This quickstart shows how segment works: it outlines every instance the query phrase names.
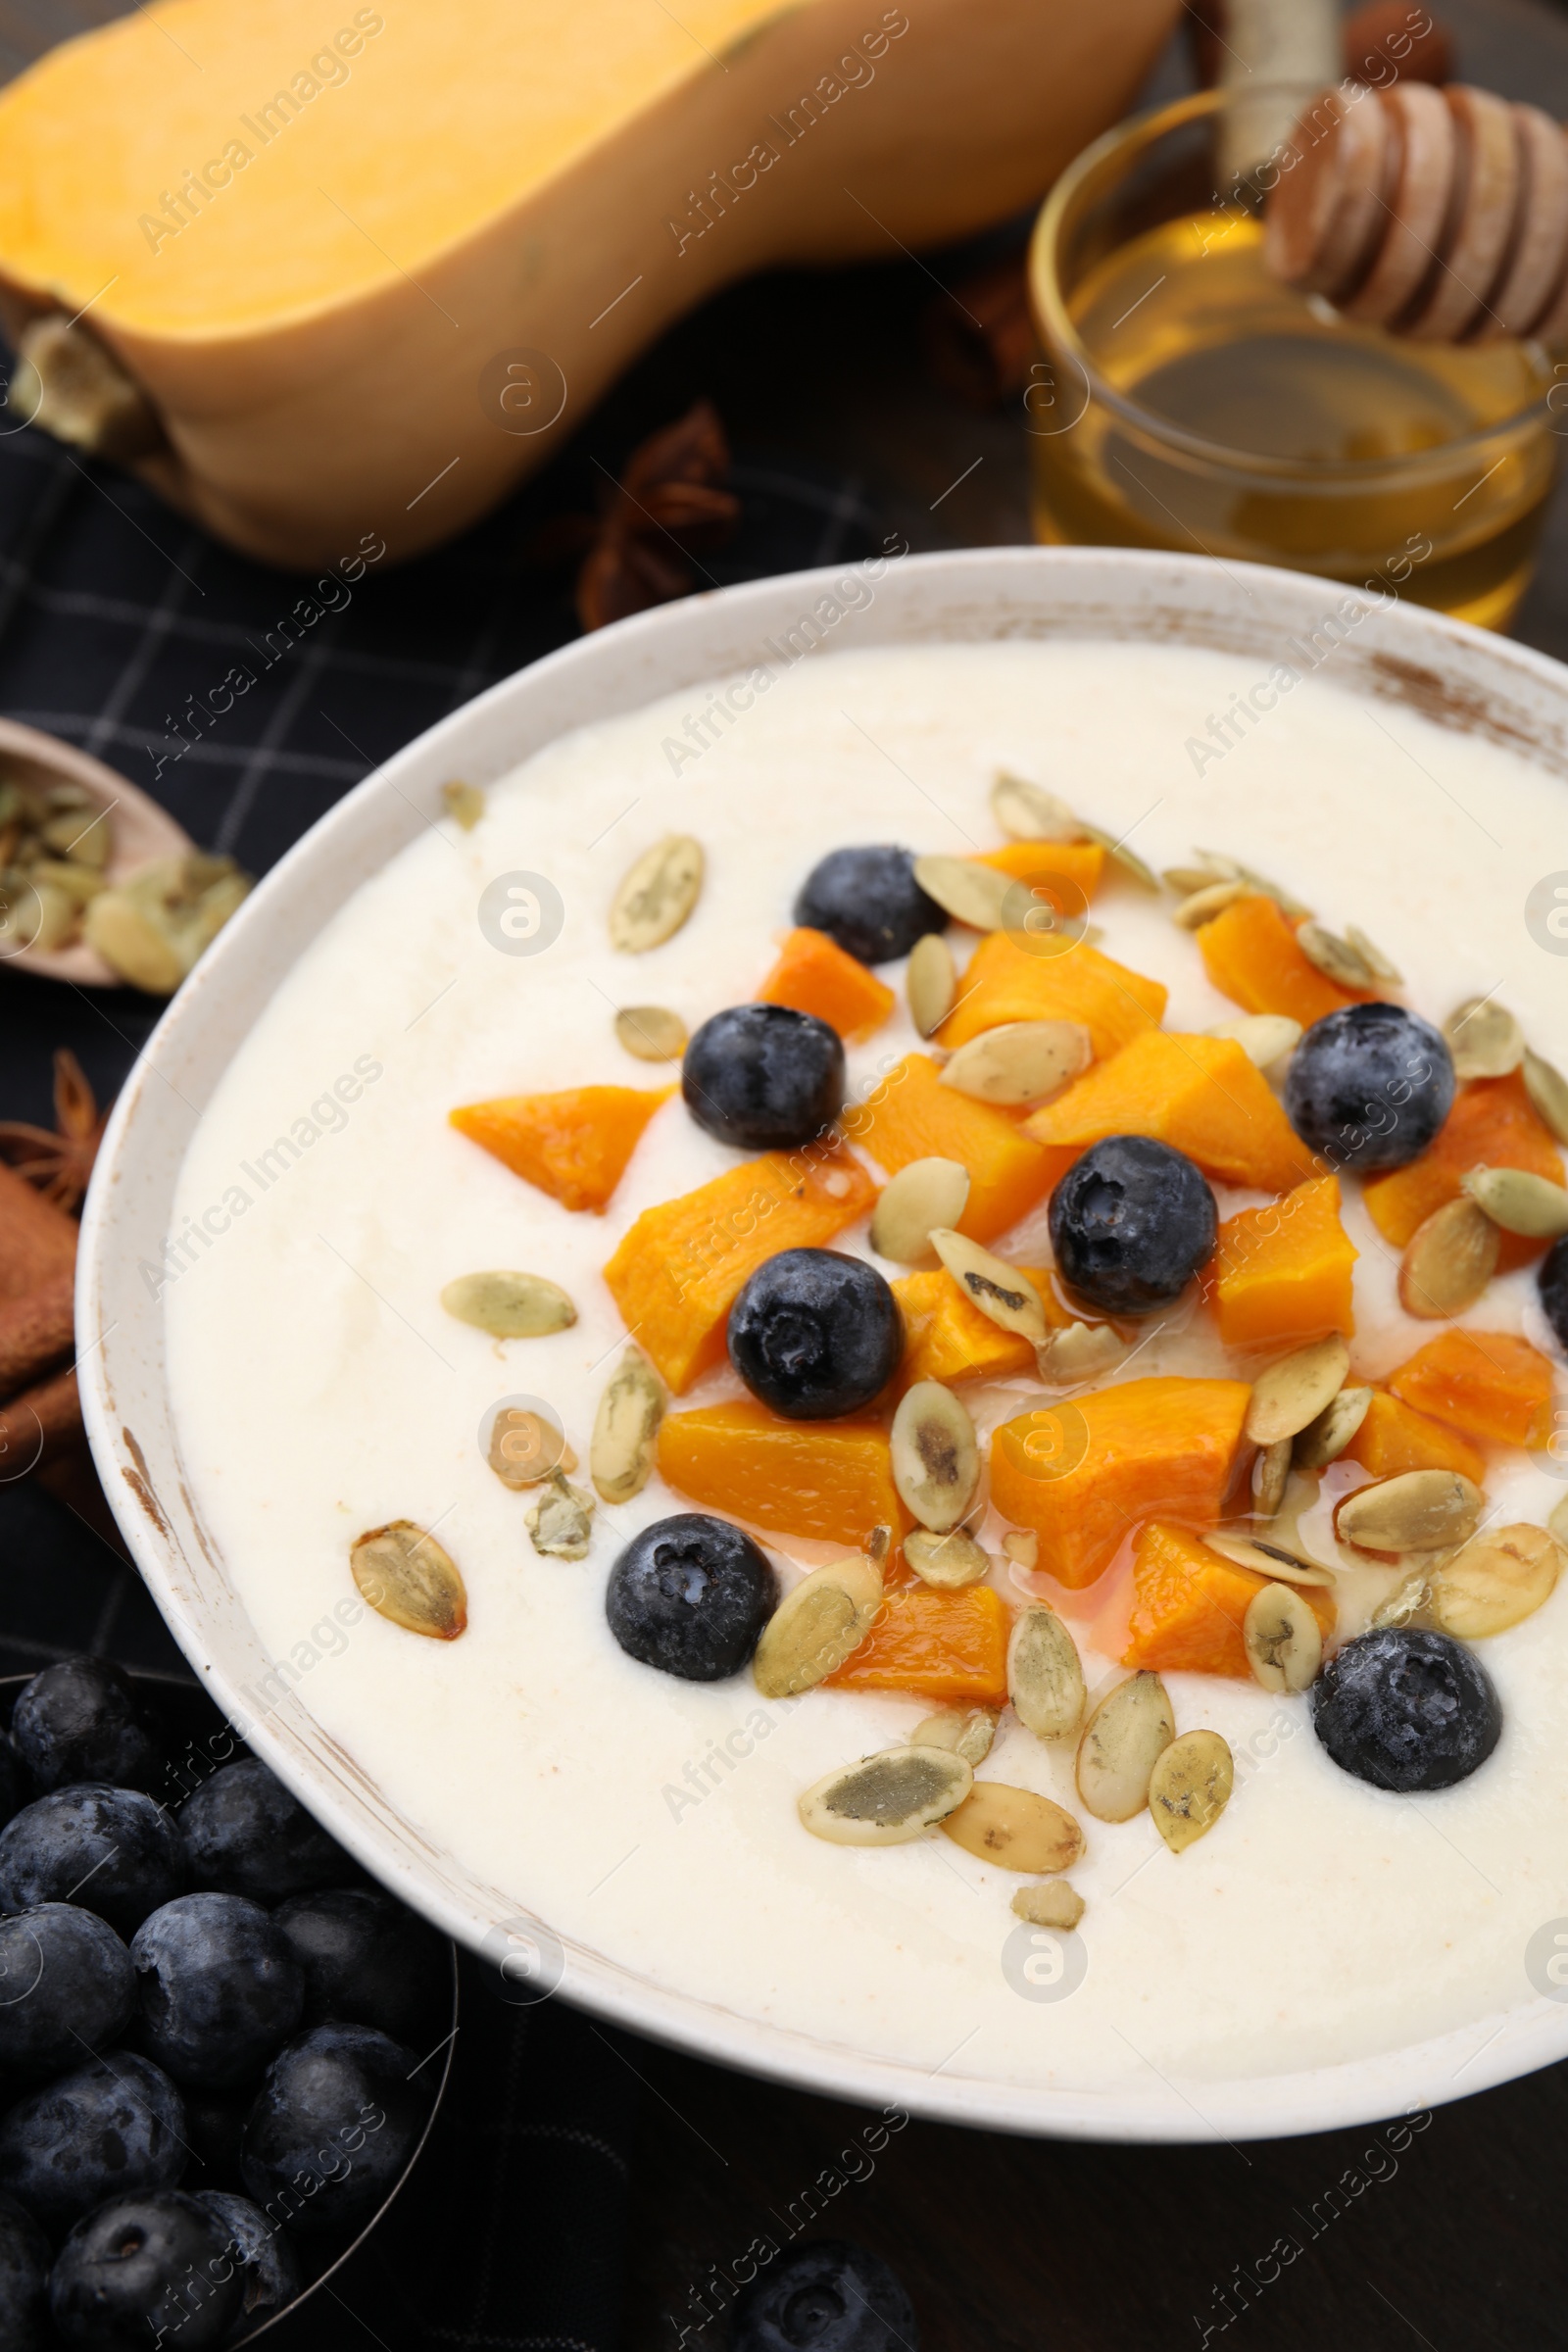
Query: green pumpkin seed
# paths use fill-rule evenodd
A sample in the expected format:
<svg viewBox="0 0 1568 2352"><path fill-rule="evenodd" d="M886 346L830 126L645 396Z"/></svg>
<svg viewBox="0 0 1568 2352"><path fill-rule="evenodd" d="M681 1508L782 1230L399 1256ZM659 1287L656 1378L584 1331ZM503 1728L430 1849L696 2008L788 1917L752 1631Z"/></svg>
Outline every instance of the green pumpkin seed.
<svg viewBox="0 0 1568 2352"><path fill-rule="evenodd" d="M1513 1524L1479 1535L1456 1551L1432 1573L1428 1589L1428 1605L1438 1629L1465 1642L1485 1639L1513 1627L1541 1608L1553 1592L1564 1564L1564 1549L1551 1533L1530 1524Z"/></svg>
<svg viewBox="0 0 1568 2352"><path fill-rule="evenodd" d="M1277 1582L1331 1589L1336 1581L1334 1571L1270 1542L1259 1539L1234 1537L1218 1532L1205 1535L1202 1539L1206 1545L1237 1565Z"/></svg>
<svg viewBox="0 0 1568 2352"><path fill-rule="evenodd" d="M1568 1145L1568 1082L1550 1062L1527 1049L1521 1060L1523 1083L1537 1112L1558 1142Z"/></svg>
<svg viewBox="0 0 1568 2352"><path fill-rule="evenodd" d="M442 1306L455 1317L499 1339L538 1337L569 1328L578 1318L571 1298L558 1285L544 1277L525 1272L486 1271L461 1277L446 1285L440 1295Z"/></svg>
<svg viewBox="0 0 1568 2352"><path fill-rule="evenodd" d="M1263 1689L1282 1693L1305 1690L1315 1679L1322 1661L1322 1637L1317 1618L1301 1592L1290 1586L1272 1583L1254 1593L1247 1608L1243 1625L1244 1642L1252 1676Z"/></svg>
<svg viewBox="0 0 1568 2352"><path fill-rule="evenodd" d="M977 1768L991 1750L999 1719L998 1711L978 1706L967 1710L946 1710L923 1719L910 1736L910 1745L944 1747L958 1755L973 1768Z"/></svg>
<svg viewBox="0 0 1568 2352"><path fill-rule="evenodd" d="M1054 1610L1040 1602L1025 1609L1012 1628L1007 1654L1008 1695L1021 1723L1041 1740L1064 1739L1078 1730L1086 1701L1086 1687L1078 1652L1070 1632Z"/></svg>
<svg viewBox="0 0 1568 2352"><path fill-rule="evenodd" d="M600 1398L590 1445L589 1467L593 1485L604 1501L619 1504L630 1500L645 1487L654 1467L658 1434L665 1404L665 1393L657 1375L638 1349L629 1346Z"/></svg>
<svg viewBox="0 0 1568 2352"><path fill-rule="evenodd" d="M874 1252L901 1265L929 1263L935 1255L930 1238L934 1230L954 1227L964 1211L970 1188L970 1174L959 1162L932 1156L911 1162L892 1177L877 1199L870 1225L870 1244Z"/></svg>
<svg viewBox="0 0 1568 2352"><path fill-rule="evenodd" d="M960 1590L980 1582L989 1574L992 1563L989 1553L959 1527L943 1534L922 1527L914 1529L906 1537L903 1548L907 1564L924 1583L941 1590Z"/></svg>
<svg viewBox="0 0 1568 2352"><path fill-rule="evenodd" d="M1524 1034L1517 1017L1492 999L1469 999L1455 1008L1444 1025L1443 1032L1451 1052L1455 1077L1462 1082L1506 1076L1521 1065L1525 1052Z"/></svg>
<svg viewBox="0 0 1568 2352"><path fill-rule="evenodd" d="M979 1860L1021 1873L1062 1872L1070 1868L1083 1855L1083 1829L1069 1812L1047 1796L989 1780L975 1783L967 1799L942 1820L943 1833Z"/></svg>
<svg viewBox="0 0 1568 2352"><path fill-rule="evenodd" d="M951 950L941 933L924 933L911 951L906 964L906 991L911 1018L921 1037L931 1037L952 1010L957 988L956 970Z"/></svg>
<svg viewBox="0 0 1568 2352"><path fill-rule="evenodd" d="M1023 1337L1038 1348L1045 1343L1050 1333L1039 1293L1025 1274L952 1228L933 1228L930 1240L940 1261L973 1304L1001 1328Z"/></svg>
<svg viewBox="0 0 1568 2352"><path fill-rule="evenodd" d="M526 1516L525 1524L537 1553L575 1561L586 1557L591 1546L592 1519L596 1506L592 1496L569 1484L560 1468L550 1474L549 1490Z"/></svg>
<svg viewBox="0 0 1568 2352"><path fill-rule="evenodd" d="M1251 895L1249 885L1239 879L1206 883L1192 892L1173 909L1171 919L1180 929L1197 931L1242 898Z"/></svg>
<svg viewBox="0 0 1568 2352"><path fill-rule="evenodd" d="M898 1403L889 1437L893 1481L902 1500L923 1527L944 1535L958 1526L972 1506L981 1476L981 1458L974 1427L966 1408L952 1391L934 1380L914 1382Z"/></svg>
<svg viewBox="0 0 1568 2352"><path fill-rule="evenodd" d="M1254 1444L1267 1446L1295 1437L1316 1419L1342 1388L1350 1361L1346 1340L1336 1333L1295 1351L1269 1366L1253 1384L1246 1421L1246 1434Z"/></svg>
<svg viewBox="0 0 1568 2352"><path fill-rule="evenodd" d="M1038 1375L1047 1386L1073 1386L1106 1371L1126 1353L1126 1344L1110 1325L1089 1326L1076 1320L1068 1326L1052 1331L1036 1351Z"/></svg>
<svg viewBox="0 0 1568 2352"><path fill-rule="evenodd" d="M1178 1855L1209 1832L1227 1805L1233 1789L1234 1766L1230 1746L1218 1733L1201 1728L1182 1736L1163 1748L1153 1766L1149 1783L1149 1808L1169 1851Z"/></svg>
<svg viewBox="0 0 1568 2352"><path fill-rule="evenodd" d="M1088 1067L1094 1056L1090 1031L1080 1022L1049 1019L1006 1023L981 1033L956 1050L941 1070L940 1082L969 1098L996 1105L1017 1107L1052 1095Z"/></svg>
<svg viewBox="0 0 1568 2352"><path fill-rule="evenodd" d="M1085 820L1080 827L1081 837L1100 846L1106 856L1143 889L1157 895L1160 889L1159 878L1141 857L1127 846L1126 841Z"/></svg>
<svg viewBox="0 0 1568 2352"><path fill-rule="evenodd" d="M1065 1880L1057 1879L1017 1889L1010 1900L1013 1913L1028 1924L1056 1932L1070 1932L1078 1926L1086 1907L1083 1897Z"/></svg>
<svg viewBox="0 0 1568 2352"><path fill-rule="evenodd" d="M1208 1032L1211 1036L1229 1038L1240 1044L1254 1066L1266 1070L1295 1051L1303 1033L1301 1024L1287 1016L1272 1014L1253 1014L1217 1025Z"/></svg>
<svg viewBox="0 0 1568 2352"><path fill-rule="evenodd" d="M1294 1446L1294 1466L1307 1472L1320 1471L1339 1458L1354 1439L1370 1407L1373 1392L1370 1386L1344 1387L1322 1413L1296 1438Z"/></svg>
<svg viewBox="0 0 1568 2352"><path fill-rule="evenodd" d="M1375 975L1371 967L1353 946L1315 921L1308 920L1301 923L1296 933L1297 944L1315 967L1338 985L1348 990L1365 991L1374 985Z"/></svg>
<svg viewBox="0 0 1568 2352"><path fill-rule="evenodd" d="M1149 1803L1151 1778L1158 1757L1175 1738L1173 1712L1162 1682L1152 1672L1139 1671L1115 1687L1098 1705L1084 1729L1076 1757L1075 1778L1080 1796L1090 1814L1108 1823L1129 1820Z"/></svg>
<svg viewBox="0 0 1568 2352"><path fill-rule="evenodd" d="M1445 1203L1421 1223L1407 1245L1398 1269L1398 1298L1406 1312L1421 1319L1449 1320L1480 1299L1496 1270L1501 1247L1498 1227L1472 1199L1462 1197Z"/></svg>
<svg viewBox="0 0 1568 2352"><path fill-rule="evenodd" d="M650 847L630 867L615 892L609 916L612 947L622 953L645 954L664 943L683 927L697 905L704 879L705 861L701 845L691 836L669 834Z"/></svg>
<svg viewBox="0 0 1568 2352"><path fill-rule="evenodd" d="M1368 969L1375 980L1391 986L1399 987L1403 985L1402 974L1388 956L1355 924L1347 924L1345 934L1346 942Z"/></svg>
<svg viewBox="0 0 1568 2352"><path fill-rule="evenodd" d="M1463 1544L1476 1532L1484 1507L1484 1497L1472 1481L1460 1474L1436 1469L1404 1473L1357 1490L1341 1500L1335 1515L1336 1538L1359 1549L1396 1553L1433 1549Z"/></svg>
<svg viewBox="0 0 1568 2352"><path fill-rule="evenodd" d="M1460 1180L1464 1191L1494 1225L1511 1234L1533 1239L1554 1239L1568 1232L1568 1189L1523 1169L1480 1167L1467 1172Z"/></svg>
<svg viewBox="0 0 1568 2352"><path fill-rule="evenodd" d="M880 1571L862 1556L853 1556L811 1571L787 1594L762 1631L753 1660L753 1676L760 1692L768 1697L792 1696L814 1687L844 1664L865 1640L885 1594Z"/></svg>
<svg viewBox="0 0 1568 2352"><path fill-rule="evenodd" d="M991 807L1000 828L1014 840L1068 842L1082 841L1085 829L1071 808L1056 796L1043 788L1005 771L1000 771L992 790Z"/></svg>
<svg viewBox="0 0 1568 2352"><path fill-rule="evenodd" d="M971 1766L953 1749L910 1745L868 1757L856 1764L831 1770L802 1794L798 1805L805 1829L823 1839L843 1844L883 1845L911 1841L939 1824L967 1797L974 1784Z"/></svg>
<svg viewBox="0 0 1568 2352"><path fill-rule="evenodd" d="M1284 1502L1293 1461L1294 1442L1291 1437L1285 1437L1259 1449L1253 1463L1250 1482L1254 1517L1272 1521L1278 1514Z"/></svg>
<svg viewBox="0 0 1568 2352"><path fill-rule="evenodd" d="M664 1007L649 1005L622 1008L615 1014L614 1031L617 1041L627 1053L646 1062L666 1062L679 1060L689 1041L686 1026L678 1014Z"/></svg>
<svg viewBox="0 0 1568 2352"><path fill-rule="evenodd" d="M467 1625L465 1582L452 1559L432 1536L413 1522L399 1519L362 1535L351 1547L351 1572L359 1592L375 1612L402 1629L433 1639L449 1641L460 1637Z"/></svg>
<svg viewBox="0 0 1568 2352"><path fill-rule="evenodd" d="M996 868L969 859L941 856L926 856L915 858L913 869L915 881L951 917L985 933L1004 928L1004 903L1018 886L1015 878Z"/></svg>

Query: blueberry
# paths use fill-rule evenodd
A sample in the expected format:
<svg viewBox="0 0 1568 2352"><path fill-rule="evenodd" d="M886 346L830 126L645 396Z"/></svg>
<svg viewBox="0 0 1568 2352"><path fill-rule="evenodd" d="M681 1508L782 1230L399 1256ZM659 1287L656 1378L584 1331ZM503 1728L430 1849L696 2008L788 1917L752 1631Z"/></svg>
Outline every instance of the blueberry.
<svg viewBox="0 0 1568 2352"><path fill-rule="evenodd" d="M48 1793L23 1809L0 1834L0 1907L19 1911L41 1903L78 1900L127 1937L148 1914L182 1891L185 1884L184 1844L172 1818L143 1792L86 1782Z"/></svg>
<svg viewBox="0 0 1568 2352"><path fill-rule="evenodd" d="M1284 1091L1285 1108L1298 1136L1336 1171L1348 1167L1362 1175L1404 1165L1429 1148L1451 1109L1456 1083L1447 1044L1431 1024L1401 1007L1385 1004L1355 1004L1325 1016L1308 1028L1291 1058Z"/></svg>
<svg viewBox="0 0 1568 2352"><path fill-rule="evenodd" d="M81 1780L104 1782L116 1787L152 1789L163 1762L166 1742L162 1729L120 1668L99 1658L77 1656L42 1670L25 1685L16 1700L11 1729L12 1746L35 1788L45 1791Z"/></svg>
<svg viewBox="0 0 1568 2352"><path fill-rule="evenodd" d="M1568 1235L1554 1243L1541 1264L1538 1275L1539 1294L1544 1312L1559 1345L1568 1351Z"/></svg>
<svg viewBox="0 0 1568 2352"><path fill-rule="evenodd" d="M754 1394L778 1413L793 1419L812 1420L852 1413L877 1396L897 1369L905 1343L898 1301L885 1278L865 1261L818 1248L798 1248L775 1253L751 1275L731 1306L726 1329L730 1363Z"/></svg>
<svg viewBox="0 0 1568 2352"><path fill-rule="evenodd" d="M296 1897L280 1907L274 1916L303 1971L305 1983L304 2024L334 2019L372 2026L400 2040L416 2039L438 2014L444 1991L450 2004L450 1967L446 1940L413 1912L380 1889L337 1888Z"/></svg>
<svg viewBox="0 0 1568 2352"><path fill-rule="evenodd" d="M19 2077L36 2079L80 2062L85 2053L114 2041L135 2010L135 1978L127 1948L107 1923L82 1908L52 1902L0 1921L0 2064Z"/></svg>
<svg viewBox="0 0 1568 2352"><path fill-rule="evenodd" d="M240 2180L239 2158L244 2124L259 2085L260 2068L247 2082L224 2093L187 2085L182 2094L186 2113L186 2139L190 2155L187 2185L202 2191L236 2186Z"/></svg>
<svg viewBox="0 0 1568 2352"><path fill-rule="evenodd" d="M606 1597L607 1618L618 1644L637 1660L686 1680L709 1683L735 1674L751 1658L761 1630L777 1603L776 1577L763 1551L741 1529L715 1516L694 1513L673 1515L645 1528L620 1552L611 1571Z"/></svg>
<svg viewBox="0 0 1568 2352"><path fill-rule="evenodd" d="M47 2337L47 2285L51 2257L48 2242L36 2222L9 2197L0 2196L0 2342L8 2352L45 2352Z"/></svg>
<svg viewBox="0 0 1568 2352"><path fill-rule="evenodd" d="M819 1018L780 1004L753 1003L720 1010L701 1026L688 1045L682 1066L682 1094L695 1121L719 1142L749 1151L787 1150L829 1132L843 1105L846 1080L845 1051L837 1032Z"/></svg>
<svg viewBox="0 0 1568 2352"><path fill-rule="evenodd" d="M1109 1314L1143 1316L1175 1299L1212 1253L1218 1229L1214 1197L1199 1169L1186 1155L1155 1140L1135 1135L1108 1137L1089 1148L1064 1174L1052 1196L1048 1229L1061 1278L1087 1302Z"/></svg>
<svg viewBox="0 0 1568 2352"><path fill-rule="evenodd" d="M846 953L872 965L906 956L921 936L946 929L949 916L915 881L913 854L899 847L850 847L829 853L814 867L795 900L794 922L827 933Z"/></svg>
<svg viewBox="0 0 1568 2352"><path fill-rule="evenodd" d="M187 2162L184 2109L176 2087L154 2063L122 2048L66 2075L19 2102L0 2123L0 2184L56 2238L109 2196L175 2187Z"/></svg>
<svg viewBox="0 0 1568 2352"><path fill-rule="evenodd" d="M176 1898L150 1916L131 1940L130 1956L136 1972L142 2046L179 2082L220 2089L240 2082L288 2037L300 2020L305 1977L280 1928L261 1907L239 1896L203 1891Z"/></svg>
<svg viewBox="0 0 1568 2352"><path fill-rule="evenodd" d="M196 2191L197 2199L226 2231L230 2248L244 2266L245 2280L239 2336L285 2308L299 2295L304 2281L300 2261L284 2230L245 2197L217 2191Z"/></svg>
<svg viewBox="0 0 1568 2352"><path fill-rule="evenodd" d="M207 2352L223 2341L243 2309L246 2274L231 2252L227 2229L196 2197L176 2191L117 2196L77 2224L62 2250L49 2282L50 2309L58 2334L74 2352L146 2352L166 2336L181 2352Z"/></svg>
<svg viewBox="0 0 1568 2352"><path fill-rule="evenodd" d="M1331 1758L1345 1771L1379 1788L1407 1795L1448 1788L1468 1777L1490 1756L1501 1733L1501 1707L1494 1683L1469 1649L1441 1632L1389 1628L1366 1633L1342 1648L1323 1671L1312 1690L1314 1731Z"/></svg>
<svg viewBox="0 0 1568 2352"><path fill-rule="evenodd" d="M19 1809L24 1800L19 1762L7 1737L0 1735L0 1824L8 1822Z"/></svg>
<svg viewBox="0 0 1568 2352"><path fill-rule="evenodd" d="M919 2333L913 2311L903 2285L888 2265L870 2251L846 2241L820 2240L796 2247L771 2263L743 2293L736 2306L732 2352L917 2352Z"/></svg>
<svg viewBox="0 0 1568 2352"><path fill-rule="evenodd" d="M369 2220L395 2185L416 2148L427 2114L415 2055L380 2032L359 2025L329 2023L312 2029L289 2044L273 2061L247 2123L241 2163L246 2190L270 2216L310 2234L348 2230Z"/></svg>
<svg viewBox="0 0 1568 2352"><path fill-rule="evenodd" d="M193 1884L270 1905L294 1894L336 1884L356 1874L353 1863L263 1762L250 1757L223 1767L189 1797L178 1814Z"/></svg>

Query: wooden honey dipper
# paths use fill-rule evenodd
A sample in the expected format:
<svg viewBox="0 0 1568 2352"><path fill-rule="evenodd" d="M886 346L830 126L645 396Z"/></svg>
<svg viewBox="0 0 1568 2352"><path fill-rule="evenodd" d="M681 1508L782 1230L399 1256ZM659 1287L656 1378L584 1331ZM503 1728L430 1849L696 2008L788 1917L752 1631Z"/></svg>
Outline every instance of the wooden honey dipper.
<svg viewBox="0 0 1568 2352"><path fill-rule="evenodd" d="M1297 160L1283 171L1267 201L1264 253L1272 273L1298 291L1321 295L1350 319L1424 340L1472 343L1510 337L1559 338L1568 333L1568 135L1540 109L1459 83L1437 87L1406 81L1376 91L1351 82L1326 90L1303 111L1284 150Z"/></svg>

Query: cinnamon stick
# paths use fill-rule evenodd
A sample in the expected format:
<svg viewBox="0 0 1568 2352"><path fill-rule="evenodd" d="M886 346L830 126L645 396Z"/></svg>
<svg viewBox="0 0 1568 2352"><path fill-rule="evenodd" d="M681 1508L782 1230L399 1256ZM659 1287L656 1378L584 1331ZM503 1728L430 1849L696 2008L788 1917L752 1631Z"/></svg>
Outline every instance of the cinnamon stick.
<svg viewBox="0 0 1568 2352"><path fill-rule="evenodd" d="M82 1425L76 1374L74 1368L32 1388L11 1401L0 1415L0 1484L18 1479L59 1457L78 1440Z"/></svg>
<svg viewBox="0 0 1568 2352"><path fill-rule="evenodd" d="M74 1221L42 1196L9 1166L0 1161L0 1300L21 1298L36 1292L47 1282L74 1269L77 1235Z"/></svg>
<svg viewBox="0 0 1568 2352"><path fill-rule="evenodd" d="M73 1345L73 1276L68 1272L51 1277L33 1292L0 1303L0 1397L29 1385L70 1352Z"/></svg>

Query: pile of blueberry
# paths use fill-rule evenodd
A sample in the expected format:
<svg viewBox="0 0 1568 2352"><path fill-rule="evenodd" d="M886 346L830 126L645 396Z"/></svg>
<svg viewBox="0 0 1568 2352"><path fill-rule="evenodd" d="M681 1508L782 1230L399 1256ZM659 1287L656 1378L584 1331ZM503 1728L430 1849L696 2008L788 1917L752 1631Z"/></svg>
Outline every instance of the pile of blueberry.
<svg viewBox="0 0 1568 2352"><path fill-rule="evenodd" d="M21 1690L0 1755L0 2343L9 2352L117 2352L170 2335L187 2352L235 2342L295 2298L320 2252L370 2220L403 2172L428 2118L426 2051L439 2038L450 1977L445 1940L366 1878L261 1762L242 1753L201 1778L174 1771L167 1729L116 1667L85 1657L47 1668Z"/></svg>

